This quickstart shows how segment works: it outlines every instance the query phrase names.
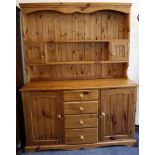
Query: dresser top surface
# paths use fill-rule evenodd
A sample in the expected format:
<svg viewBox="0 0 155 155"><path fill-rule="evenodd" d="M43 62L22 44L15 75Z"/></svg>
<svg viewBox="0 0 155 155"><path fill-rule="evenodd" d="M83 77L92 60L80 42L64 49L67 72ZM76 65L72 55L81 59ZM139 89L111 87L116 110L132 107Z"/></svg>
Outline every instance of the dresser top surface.
<svg viewBox="0 0 155 155"><path fill-rule="evenodd" d="M134 87L138 87L138 84L128 79L94 79L92 80L72 80L54 81L40 81L32 82L25 84L23 88L21 88L21 91L43 91L48 90L46 91L55 90L67 90L84 89L100 89L117 88Z"/></svg>

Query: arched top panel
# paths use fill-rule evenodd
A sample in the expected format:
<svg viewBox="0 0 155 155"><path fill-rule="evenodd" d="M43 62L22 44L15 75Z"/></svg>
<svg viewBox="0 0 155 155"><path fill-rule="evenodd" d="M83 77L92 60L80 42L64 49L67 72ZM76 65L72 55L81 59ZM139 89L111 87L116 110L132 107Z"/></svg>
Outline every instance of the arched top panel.
<svg viewBox="0 0 155 155"><path fill-rule="evenodd" d="M23 4L20 4L20 6L22 10L23 14L27 14L39 11L47 10L50 11L55 11L63 13L73 13L77 12L82 13L90 13L101 10L111 10L125 13L129 13L130 11L131 3L43 3L27 3Z"/></svg>

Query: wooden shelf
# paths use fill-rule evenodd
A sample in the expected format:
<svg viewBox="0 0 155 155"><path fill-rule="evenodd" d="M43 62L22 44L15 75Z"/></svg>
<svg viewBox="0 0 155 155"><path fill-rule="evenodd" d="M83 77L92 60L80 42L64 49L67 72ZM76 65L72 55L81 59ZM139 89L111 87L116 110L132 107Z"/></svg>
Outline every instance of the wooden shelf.
<svg viewBox="0 0 155 155"><path fill-rule="evenodd" d="M99 42L110 42L123 41L124 43L124 41L128 42L128 39L105 39L103 40L47 40L33 41L25 41L25 43L84 43Z"/></svg>
<svg viewBox="0 0 155 155"><path fill-rule="evenodd" d="M72 64L103 64L118 63L128 63L128 61L72 61L70 62L56 62L42 63L37 63L39 64L35 63L31 64L26 64L29 65L56 65L69 64L67 65Z"/></svg>

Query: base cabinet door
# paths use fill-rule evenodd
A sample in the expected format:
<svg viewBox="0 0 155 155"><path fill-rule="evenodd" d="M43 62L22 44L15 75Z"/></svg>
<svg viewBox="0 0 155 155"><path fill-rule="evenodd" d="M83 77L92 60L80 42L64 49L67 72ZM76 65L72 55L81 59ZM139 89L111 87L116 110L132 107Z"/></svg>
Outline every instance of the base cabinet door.
<svg viewBox="0 0 155 155"><path fill-rule="evenodd" d="M60 92L32 92L28 93L23 93L24 105L24 110L25 120L27 145L32 145L61 144L62 142L63 123L62 118L61 120L62 116L61 110L62 111L60 96Z"/></svg>
<svg viewBox="0 0 155 155"><path fill-rule="evenodd" d="M135 88L122 88L120 89L113 89L101 90L101 94L100 121L100 140L103 141L112 140L127 139L134 138L134 134L135 110L135 104L136 100L135 96L136 90Z"/></svg>

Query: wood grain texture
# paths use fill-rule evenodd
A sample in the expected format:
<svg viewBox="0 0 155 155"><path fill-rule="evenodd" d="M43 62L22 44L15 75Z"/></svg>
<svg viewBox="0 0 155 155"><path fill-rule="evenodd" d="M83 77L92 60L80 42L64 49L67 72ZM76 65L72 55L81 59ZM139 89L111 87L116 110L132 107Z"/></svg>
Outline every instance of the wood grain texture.
<svg viewBox="0 0 155 155"><path fill-rule="evenodd" d="M64 91L64 101L81 101L90 100L94 100L98 99L98 90L78 90L74 91Z"/></svg>
<svg viewBox="0 0 155 155"><path fill-rule="evenodd" d="M137 87L138 85L130 80L126 79L99 79L95 80L78 80L66 81L68 80L62 81L47 81L31 82L25 85L24 86L21 90L22 91L31 91L48 90L68 90L85 89L96 89L94 88L103 89L116 88L133 87Z"/></svg>
<svg viewBox="0 0 155 155"><path fill-rule="evenodd" d="M93 143L97 142L98 138L98 132L97 128L89 128L85 129L66 129L65 132L66 133L65 136L65 143L68 144L76 144L89 143ZM82 135L83 139L81 137Z"/></svg>
<svg viewBox="0 0 155 155"><path fill-rule="evenodd" d="M117 89L101 90L101 107L100 112L105 114L103 115L105 116L101 117L101 141L103 141L109 139L114 140L128 138L133 138L133 132L134 132L131 124L134 124L133 116L134 108L134 101L133 101L135 94L135 88L123 88L125 89L120 88L122 89Z"/></svg>
<svg viewBox="0 0 155 155"><path fill-rule="evenodd" d="M20 7L22 8L23 13L27 14L30 13L37 11L44 10L49 10L56 11L64 13L72 13L76 12L85 13L89 13L94 12L98 10L113 10L122 12L127 13L131 12L130 11L131 3L47 3L49 4L45 3L20 3Z"/></svg>
<svg viewBox="0 0 155 155"><path fill-rule="evenodd" d="M98 127L98 115L96 114L83 114L81 115L65 115L65 128L67 129L71 129L69 128L73 129L80 128Z"/></svg>
<svg viewBox="0 0 155 155"><path fill-rule="evenodd" d="M127 145L135 143L134 136L134 125L136 94L136 88L138 85L127 78L127 70L129 61L130 23L130 3L39 3L34 3L30 4L20 4L22 11L22 20L24 52L26 75L26 85L21 89L23 97L23 102L26 132L26 150L61 149L75 149L115 145Z"/></svg>
<svg viewBox="0 0 155 155"><path fill-rule="evenodd" d="M98 101L83 101L81 102L64 102L64 114L87 114L94 113L98 113Z"/></svg>
<svg viewBox="0 0 155 155"><path fill-rule="evenodd" d="M62 139L62 121L57 118L57 115L61 114L62 116L61 110L60 93L58 92L34 92L30 93L23 93L23 97L26 96L28 97L24 98L23 99L25 107L30 111L27 114L26 111L28 110L24 110L25 112L26 125L29 125L25 128L27 128L26 132L27 140L27 145L36 144L36 145L49 144L56 144L61 143Z"/></svg>
<svg viewBox="0 0 155 155"><path fill-rule="evenodd" d="M129 52L127 43L129 38L126 37L128 29L129 23L125 20L126 14L114 11L108 11L101 10L94 12L85 14L77 13L73 13L65 14L53 11L43 10L45 11L34 12L30 14L23 14L23 38L25 46L25 59L27 71L27 82L38 79L41 80L54 80L73 79L100 78L123 77L127 69L122 63L128 63L128 58ZM119 67L120 72L115 72L115 75L110 73L114 71L109 71L109 69L114 67L115 68ZM120 63L119 65L110 65L113 63ZM102 63L109 63L109 65L102 65ZM54 72L55 76L52 76Z"/></svg>
<svg viewBox="0 0 155 155"><path fill-rule="evenodd" d="M43 145L39 147L37 146L32 145L30 146L26 146L25 148L27 152L34 151L39 150L39 151L43 150L56 149L66 150L70 150L87 149L94 148L108 146L118 146L116 145L122 146L126 145L127 146L133 146L136 142L136 140L130 139L125 139L121 140L117 140L109 141L94 143L88 144L78 144L80 145L76 144L64 145L65 144L61 145Z"/></svg>

